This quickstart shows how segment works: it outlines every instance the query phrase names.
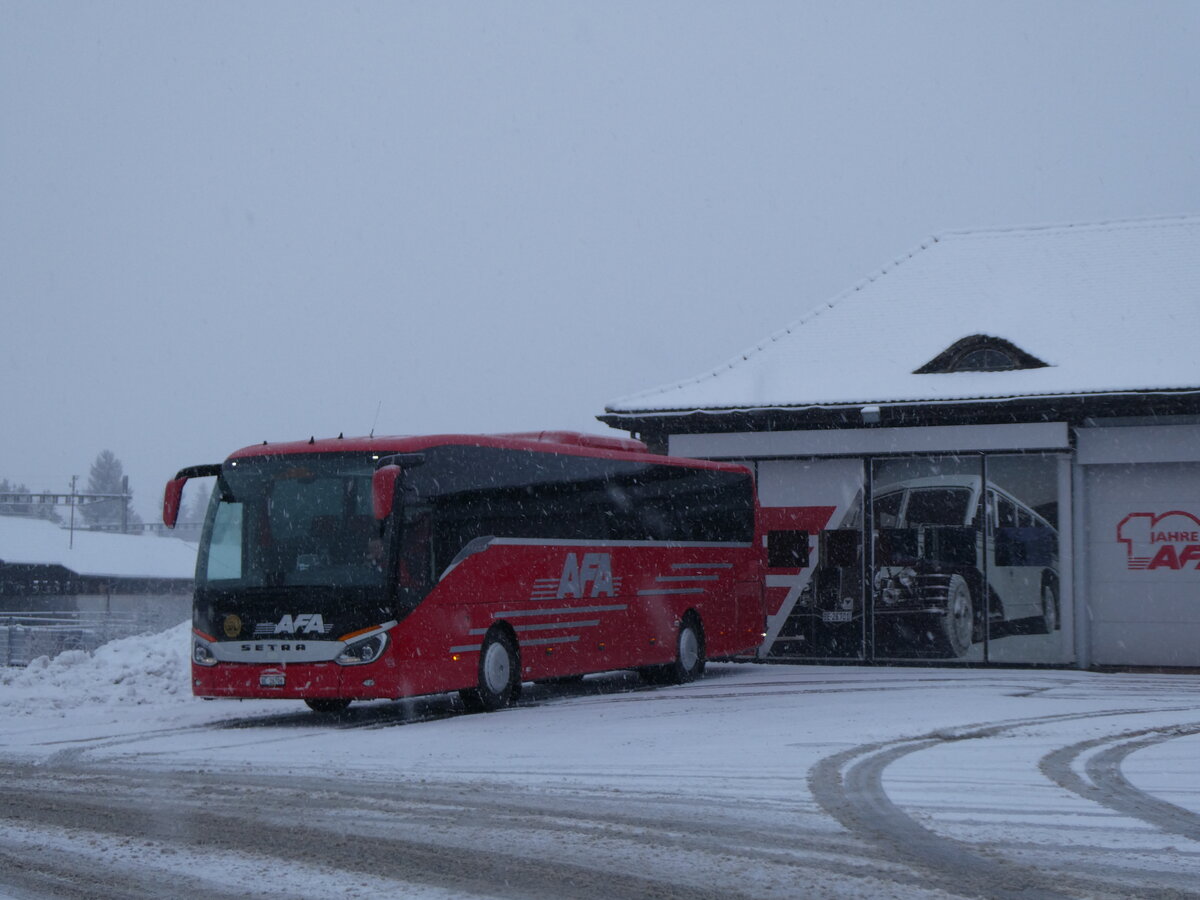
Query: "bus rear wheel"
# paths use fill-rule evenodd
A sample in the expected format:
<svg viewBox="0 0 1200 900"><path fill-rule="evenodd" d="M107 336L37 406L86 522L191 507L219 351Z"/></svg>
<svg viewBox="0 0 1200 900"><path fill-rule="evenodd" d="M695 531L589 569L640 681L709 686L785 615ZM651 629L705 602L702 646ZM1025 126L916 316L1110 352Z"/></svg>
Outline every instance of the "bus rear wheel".
<svg viewBox="0 0 1200 900"><path fill-rule="evenodd" d="M638 671L646 682L658 684L683 684L693 681L702 675L706 666L703 629L698 616L693 612L688 612L681 621L676 641L676 656L675 661L664 666L645 667Z"/></svg>
<svg viewBox="0 0 1200 900"><path fill-rule="evenodd" d="M1041 614L1035 621L1034 633L1041 634L1052 634L1060 628L1059 615L1059 610L1057 593L1052 583L1044 579L1041 591Z"/></svg>
<svg viewBox="0 0 1200 900"><path fill-rule="evenodd" d="M322 714L334 714L339 713L347 709L351 702L349 699L307 699L303 702L313 711Z"/></svg>
<svg viewBox="0 0 1200 900"><path fill-rule="evenodd" d="M493 629L487 636L481 648L477 687L460 691L462 701L469 711L491 711L513 705L519 697L521 684L518 653L512 639L504 630Z"/></svg>

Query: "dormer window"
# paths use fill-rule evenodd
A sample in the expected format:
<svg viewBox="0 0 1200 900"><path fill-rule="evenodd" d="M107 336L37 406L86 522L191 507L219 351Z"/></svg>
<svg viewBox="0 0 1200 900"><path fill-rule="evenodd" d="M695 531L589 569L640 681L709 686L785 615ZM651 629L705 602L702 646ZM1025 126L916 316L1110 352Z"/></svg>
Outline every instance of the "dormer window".
<svg viewBox="0 0 1200 900"><path fill-rule="evenodd" d="M972 335L956 342L928 363L915 370L914 374L924 374L962 372L990 372L1037 368L1048 366L1045 362L1027 353L1005 339L983 335Z"/></svg>
<svg viewBox="0 0 1200 900"><path fill-rule="evenodd" d="M998 371L1018 368L1017 364L1009 354L999 349L989 347L969 351L955 360L951 367L951 371Z"/></svg>

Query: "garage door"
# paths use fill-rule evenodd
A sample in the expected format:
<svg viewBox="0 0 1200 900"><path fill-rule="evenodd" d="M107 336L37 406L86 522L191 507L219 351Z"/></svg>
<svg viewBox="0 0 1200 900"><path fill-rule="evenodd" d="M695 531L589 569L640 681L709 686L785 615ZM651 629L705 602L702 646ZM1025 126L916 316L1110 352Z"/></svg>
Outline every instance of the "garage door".
<svg viewBox="0 0 1200 900"><path fill-rule="evenodd" d="M1092 662L1097 665L1200 666L1200 463L1175 463L1091 465L1085 468L1088 584L1085 602L1091 626Z"/></svg>

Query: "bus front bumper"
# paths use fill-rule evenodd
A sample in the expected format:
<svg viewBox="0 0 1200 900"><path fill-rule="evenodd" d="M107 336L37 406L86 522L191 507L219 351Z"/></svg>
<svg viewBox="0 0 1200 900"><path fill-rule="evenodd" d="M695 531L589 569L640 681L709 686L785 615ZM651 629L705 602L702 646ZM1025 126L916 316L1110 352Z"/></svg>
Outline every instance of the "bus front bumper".
<svg viewBox="0 0 1200 900"><path fill-rule="evenodd" d="M342 666L332 662L286 664L222 663L210 667L192 663L192 691L195 696L209 698L307 699L391 699L393 691L378 678L380 665Z"/></svg>

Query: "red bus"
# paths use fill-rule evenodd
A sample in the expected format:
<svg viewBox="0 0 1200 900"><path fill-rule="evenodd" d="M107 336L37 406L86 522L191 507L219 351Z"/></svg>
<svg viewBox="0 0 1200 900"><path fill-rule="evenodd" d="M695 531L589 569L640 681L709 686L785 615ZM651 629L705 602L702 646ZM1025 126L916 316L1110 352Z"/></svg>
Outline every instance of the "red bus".
<svg viewBox="0 0 1200 900"><path fill-rule="evenodd" d="M651 455L640 441L560 432L507 435L329 439L246 447L218 465L185 468L166 486L163 523L173 527L187 479L217 476L198 552L193 618L192 685L197 697L298 698L322 713L343 710L352 700L385 699L457 691L469 709L490 710L513 704L524 681L566 679L600 671L634 668L650 681L687 682L702 673L706 658L730 658L757 651L766 622L755 536L756 502L752 474L742 466Z"/></svg>

